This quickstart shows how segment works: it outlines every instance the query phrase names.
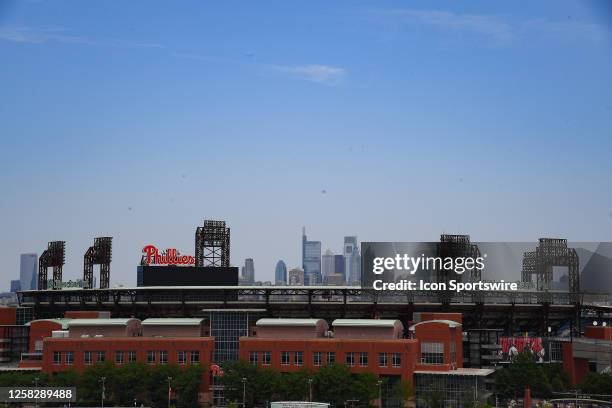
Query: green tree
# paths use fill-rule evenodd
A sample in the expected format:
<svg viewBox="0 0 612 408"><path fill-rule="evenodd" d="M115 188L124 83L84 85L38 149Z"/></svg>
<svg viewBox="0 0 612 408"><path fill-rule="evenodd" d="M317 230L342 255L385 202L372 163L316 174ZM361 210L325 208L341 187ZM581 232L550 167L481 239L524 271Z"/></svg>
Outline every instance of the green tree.
<svg viewBox="0 0 612 408"><path fill-rule="evenodd" d="M378 376L370 372L364 372L356 375L353 379L353 386L355 391L356 399L364 403L368 404L373 400L377 399L379 395L379 388L378 384L379 378Z"/></svg>
<svg viewBox="0 0 612 408"><path fill-rule="evenodd" d="M175 387L178 393L177 406L179 408L186 408L199 407L199 395L202 378L205 372L204 368L199 365L192 365L178 371L176 379L176 383Z"/></svg>
<svg viewBox="0 0 612 408"><path fill-rule="evenodd" d="M589 372L583 381L578 387L580 391L589 394L612 394L612 375L604 373Z"/></svg>
<svg viewBox="0 0 612 408"><path fill-rule="evenodd" d="M353 399L357 399L352 386L353 381L349 367L342 364L332 364L321 367L319 371L314 374L313 379L313 384L315 388L316 399L322 402L328 402L338 406L342 406L346 400Z"/></svg>
<svg viewBox="0 0 612 408"><path fill-rule="evenodd" d="M244 385L246 389L246 395L247 405L252 405L255 392L256 379L260 370L254 365L244 360L226 362L223 367L224 375L219 379L225 388L225 398L230 401L235 401L242 405L243 391L243 378L247 380Z"/></svg>
<svg viewBox="0 0 612 408"><path fill-rule="evenodd" d="M171 378L170 382L173 388L175 386L175 382L180 370L178 366L174 365L162 364L149 367L149 374L147 384L148 395L151 406L155 408L168 407L168 385L169 381L168 378Z"/></svg>
<svg viewBox="0 0 612 408"><path fill-rule="evenodd" d="M114 365L110 362L102 362L91 366L84 370L78 383L77 398L82 404L86 404L96 406L100 404L102 395L102 378L104 378L105 394L104 392L105 400L109 405L114 402L113 397L112 384L115 383L114 378L116 371Z"/></svg>
<svg viewBox="0 0 612 408"><path fill-rule="evenodd" d="M529 386L534 397L543 398L547 398L551 396L553 391L567 391L569 388L569 377L563 372L562 367L558 364L549 364L539 365L535 362L532 353L520 353L514 361L505 368L496 372L495 389L499 395L508 398L519 398L523 396L525 388Z"/></svg>
<svg viewBox="0 0 612 408"><path fill-rule="evenodd" d="M303 368L295 372L287 373L281 375L280 388L280 392L282 399L303 401L308 399L309 395L309 379L313 379L313 394L314 392L314 374L305 368Z"/></svg>
<svg viewBox="0 0 612 408"><path fill-rule="evenodd" d="M407 402L414 400L415 394L414 388L411 382L406 380L401 380L394 385L392 389L392 397L397 398L401 401L403 407Z"/></svg>
<svg viewBox="0 0 612 408"><path fill-rule="evenodd" d="M113 381L110 385L112 390L115 402L122 406L132 406L135 399L141 403L148 399L149 366L143 363L135 362L131 362L115 368L115 374L113 377Z"/></svg>

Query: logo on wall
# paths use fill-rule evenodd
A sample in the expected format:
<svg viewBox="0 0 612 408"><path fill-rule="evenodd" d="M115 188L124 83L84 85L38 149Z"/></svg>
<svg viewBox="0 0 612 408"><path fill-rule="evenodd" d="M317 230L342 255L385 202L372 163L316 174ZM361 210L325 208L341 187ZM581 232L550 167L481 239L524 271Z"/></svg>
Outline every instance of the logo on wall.
<svg viewBox="0 0 612 408"><path fill-rule="evenodd" d="M160 253L159 249L153 245L148 245L143 248L143 262L147 265L195 265L195 259L193 256L181 255L176 248L169 248Z"/></svg>

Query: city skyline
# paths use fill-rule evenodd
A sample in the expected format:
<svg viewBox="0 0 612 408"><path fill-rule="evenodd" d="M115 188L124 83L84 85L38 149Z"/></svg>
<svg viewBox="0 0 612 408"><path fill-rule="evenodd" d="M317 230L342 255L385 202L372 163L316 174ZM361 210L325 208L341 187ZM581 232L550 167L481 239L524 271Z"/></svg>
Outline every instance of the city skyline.
<svg viewBox="0 0 612 408"><path fill-rule="evenodd" d="M66 279L82 278L83 255L95 237L114 236L111 284L133 285L142 247L148 244L193 253L193 231L203 218L226 220L232 229L232 264L253 256L264 280L273 280L274 266L282 256L290 268L301 264L300 227L308 225L310 235L338 253L342 236L358 234L361 241L436 241L441 233L469 234L474 241L534 241L545 235L578 241L612 241L612 138L612 107L610 10L600 2L566 0L520 5L478 1L471 4L385 1L244 4L239 8L223 3L188 3L185 7L167 8L157 3L3 2L0 8L0 51L4 57L0 82L6 102L0 109L1 136L0 178L4 190L0 202L0 256L4 263L0 275L6 288L19 272L19 253L41 252L50 240L66 240Z"/></svg>

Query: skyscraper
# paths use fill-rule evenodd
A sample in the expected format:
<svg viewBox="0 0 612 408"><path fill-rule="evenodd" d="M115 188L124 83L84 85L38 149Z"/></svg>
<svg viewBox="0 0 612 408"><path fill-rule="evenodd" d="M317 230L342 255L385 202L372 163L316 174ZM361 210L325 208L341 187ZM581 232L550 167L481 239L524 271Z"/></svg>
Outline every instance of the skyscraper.
<svg viewBox="0 0 612 408"><path fill-rule="evenodd" d="M304 285L314 285L321 282L321 241L308 241L305 231L305 227L303 227L302 242L302 265L304 272ZM312 276L316 276L318 282L310 282L309 278Z"/></svg>
<svg viewBox="0 0 612 408"><path fill-rule="evenodd" d="M20 286L21 290L33 290L37 289L37 279L38 259L36 253L26 253L20 255Z"/></svg>
<svg viewBox="0 0 612 408"><path fill-rule="evenodd" d="M246 258L245 261L245 265L241 268L242 275L240 280L242 284L248 285L252 285L255 281L255 277L254 262L252 258Z"/></svg>
<svg viewBox="0 0 612 408"><path fill-rule="evenodd" d="M343 283L346 282L345 267L345 259L344 255L340 254L336 254L338 255L334 255L334 273L342 275L343 279Z"/></svg>
<svg viewBox="0 0 612 408"><path fill-rule="evenodd" d="M357 285L361 284L361 258L356 236L344 236L345 276L348 284L353 285Z"/></svg>
<svg viewBox="0 0 612 408"><path fill-rule="evenodd" d="M278 285L286 285L288 281L287 280L287 268L285 263L283 260L279 260L276 265L275 270L275 284Z"/></svg>
<svg viewBox="0 0 612 408"><path fill-rule="evenodd" d="M304 284L304 271L300 268L292 268L288 273L288 278L289 282L288 282L290 286L303 286Z"/></svg>
<svg viewBox="0 0 612 408"><path fill-rule="evenodd" d="M328 276L334 273L335 273L335 261L333 252L330 250L328 248L322 256L322 275L323 279Z"/></svg>
<svg viewBox="0 0 612 408"><path fill-rule="evenodd" d="M10 291L11 293L15 293L21 290L20 281L21 280L11 280L10 283Z"/></svg>

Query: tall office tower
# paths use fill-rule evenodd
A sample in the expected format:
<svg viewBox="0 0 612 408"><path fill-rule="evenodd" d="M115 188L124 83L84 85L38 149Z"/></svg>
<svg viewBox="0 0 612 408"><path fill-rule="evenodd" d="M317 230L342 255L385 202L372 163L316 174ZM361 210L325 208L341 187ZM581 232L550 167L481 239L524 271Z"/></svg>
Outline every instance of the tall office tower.
<svg viewBox="0 0 612 408"><path fill-rule="evenodd" d="M303 286L304 284L304 273L303 269L299 268L292 268L288 273L288 282L290 286Z"/></svg>
<svg viewBox="0 0 612 408"><path fill-rule="evenodd" d="M304 285L314 285L321 282L321 241L308 241L305 231L305 227L303 227L302 234L302 267L304 271ZM310 282L310 276L316 276L316 282Z"/></svg>
<svg viewBox="0 0 612 408"><path fill-rule="evenodd" d="M254 262L252 258L249 258L245 259L245 264L242 268L242 273L241 280L243 284L252 285L255 281L255 277Z"/></svg>
<svg viewBox="0 0 612 408"><path fill-rule="evenodd" d="M336 274L340 274L342 277L343 282L341 283L346 283L345 268L345 259L344 255L340 254L336 255L334 255L334 273Z"/></svg>
<svg viewBox="0 0 612 408"><path fill-rule="evenodd" d="M10 291L11 293L15 293L21 290L20 281L21 280L11 280L10 283Z"/></svg>
<svg viewBox="0 0 612 408"><path fill-rule="evenodd" d="M285 263L283 260L279 260L276 265L275 270L275 285L286 285L287 283L287 268Z"/></svg>
<svg viewBox="0 0 612 408"><path fill-rule="evenodd" d="M33 290L37 289L37 279L38 259L36 253L28 253L20 255L20 286L21 290Z"/></svg>
<svg viewBox="0 0 612 408"><path fill-rule="evenodd" d="M335 273L335 261L333 252L330 250L328 248L322 256L322 275L323 279L328 276L334 273Z"/></svg>
<svg viewBox="0 0 612 408"><path fill-rule="evenodd" d="M344 239L345 274L346 279L349 285L354 285L361 284L361 258L356 236L346 236Z"/></svg>

